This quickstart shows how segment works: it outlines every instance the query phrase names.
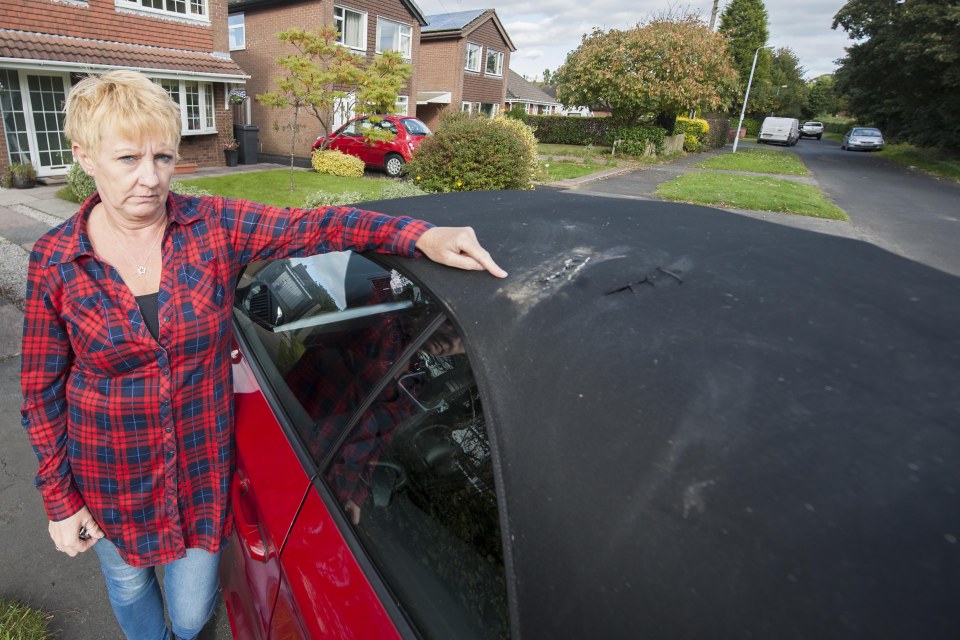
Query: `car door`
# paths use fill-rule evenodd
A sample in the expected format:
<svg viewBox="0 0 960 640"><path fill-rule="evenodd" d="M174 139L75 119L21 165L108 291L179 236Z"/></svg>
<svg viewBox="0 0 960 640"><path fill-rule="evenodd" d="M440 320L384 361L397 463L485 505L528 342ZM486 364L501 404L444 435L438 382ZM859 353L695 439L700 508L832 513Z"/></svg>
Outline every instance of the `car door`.
<svg viewBox="0 0 960 640"><path fill-rule="evenodd" d="M361 128L361 120L354 120L340 129L330 143L329 148L363 159L364 151L362 147L363 138Z"/></svg>
<svg viewBox="0 0 960 640"><path fill-rule="evenodd" d="M271 637L387 638L410 635L429 637L501 637L509 634L497 500L494 492L491 448L485 434L482 407L463 344L451 321L423 290L394 269L388 269L360 255L348 252L250 265L237 286L237 326L244 353L262 392L237 400L238 475L241 457L249 468L256 448L261 455L274 456L254 445L258 438L294 455L285 458L290 467L248 471L249 491L259 502L258 482L268 474L302 500L280 546L271 589L252 590L251 596L274 600L268 623ZM231 620L241 587L230 585ZM235 578L257 577L253 571L230 570ZM423 545L435 545L426 557L419 552Z"/></svg>

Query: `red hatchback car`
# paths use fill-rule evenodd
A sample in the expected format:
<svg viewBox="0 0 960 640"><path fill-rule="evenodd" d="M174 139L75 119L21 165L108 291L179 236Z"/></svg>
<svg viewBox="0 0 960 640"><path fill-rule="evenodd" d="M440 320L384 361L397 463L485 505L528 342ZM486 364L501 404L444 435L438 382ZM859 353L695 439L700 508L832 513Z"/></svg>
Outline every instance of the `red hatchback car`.
<svg viewBox="0 0 960 640"><path fill-rule="evenodd" d="M250 263L237 280L234 300L235 468L231 499L236 528L222 558L223 593L236 639L491 640L682 638L958 639L960 440L960 279L868 244L703 207L540 190L457 193L377 201L376 208L393 216L411 211L439 225L470 225L511 276L505 280L395 256L342 253Z"/></svg>
<svg viewBox="0 0 960 640"><path fill-rule="evenodd" d="M397 178L403 171L406 163L411 159L413 152L423 139L432 133L425 123L414 117L390 115L357 117L332 134L329 148L360 158L366 165L384 170L387 175ZM388 131L395 135L390 141L370 141L365 138L365 131L375 128ZM319 136L313 146L313 150L320 148L324 142L326 136Z"/></svg>

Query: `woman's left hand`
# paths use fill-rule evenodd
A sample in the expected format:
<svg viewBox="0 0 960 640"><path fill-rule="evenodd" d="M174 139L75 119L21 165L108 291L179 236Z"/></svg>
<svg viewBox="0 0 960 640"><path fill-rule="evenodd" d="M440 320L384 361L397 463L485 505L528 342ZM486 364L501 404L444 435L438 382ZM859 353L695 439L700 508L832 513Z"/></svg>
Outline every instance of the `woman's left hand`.
<svg viewBox="0 0 960 640"><path fill-rule="evenodd" d="M449 266L469 270L486 270L496 277L503 278L509 274L499 267L489 254L479 243L472 227L433 227L422 234L416 243L416 248L433 261Z"/></svg>

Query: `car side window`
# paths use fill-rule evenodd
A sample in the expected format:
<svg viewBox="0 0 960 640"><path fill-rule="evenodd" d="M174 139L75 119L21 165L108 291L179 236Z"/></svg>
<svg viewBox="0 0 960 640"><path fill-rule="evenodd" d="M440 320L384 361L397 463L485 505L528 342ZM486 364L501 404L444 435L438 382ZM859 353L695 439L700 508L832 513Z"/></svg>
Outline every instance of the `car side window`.
<svg viewBox="0 0 960 640"><path fill-rule="evenodd" d="M413 340L439 312L408 279L354 252L337 252L308 257L250 263L238 283L235 307L239 327L286 416L317 465L329 453L360 406Z"/></svg>
<svg viewBox="0 0 960 640"><path fill-rule="evenodd" d="M395 135L398 133L396 125L392 122L388 120L383 120L377 124L377 127L384 130L394 134Z"/></svg>
<svg viewBox="0 0 960 640"><path fill-rule="evenodd" d="M504 564L490 443L481 399L458 331L446 320L421 344L411 359L393 370L386 385L368 405L332 459L324 477L370 557L420 634L428 638L503 638L509 636Z"/></svg>

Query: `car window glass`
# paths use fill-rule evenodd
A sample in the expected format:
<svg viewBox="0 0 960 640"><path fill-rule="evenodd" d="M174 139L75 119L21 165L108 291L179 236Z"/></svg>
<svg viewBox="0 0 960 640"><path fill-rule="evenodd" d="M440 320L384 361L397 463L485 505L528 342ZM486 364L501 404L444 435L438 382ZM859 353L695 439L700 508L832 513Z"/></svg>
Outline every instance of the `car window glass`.
<svg viewBox="0 0 960 640"><path fill-rule="evenodd" d="M238 284L235 306L240 328L285 413L317 464L327 454L359 406L401 354L438 312L421 294L420 289L397 272L385 268L354 252L335 252L316 256L251 263Z"/></svg>
<svg viewBox="0 0 960 640"><path fill-rule="evenodd" d="M414 118L409 118L401 121L404 127L410 135L423 136L430 135L430 131L426 124L419 120Z"/></svg>
<svg viewBox="0 0 960 640"><path fill-rule="evenodd" d="M449 323L443 323L396 374L366 410L332 460L324 477L377 567L419 632L426 638L501 638L509 636L503 556L491 453L482 403L458 333Z"/></svg>
<svg viewBox="0 0 960 640"><path fill-rule="evenodd" d="M383 120L376 125L380 128L396 135L397 131L396 125L392 122L388 120Z"/></svg>

